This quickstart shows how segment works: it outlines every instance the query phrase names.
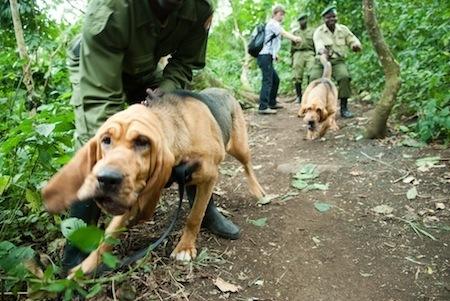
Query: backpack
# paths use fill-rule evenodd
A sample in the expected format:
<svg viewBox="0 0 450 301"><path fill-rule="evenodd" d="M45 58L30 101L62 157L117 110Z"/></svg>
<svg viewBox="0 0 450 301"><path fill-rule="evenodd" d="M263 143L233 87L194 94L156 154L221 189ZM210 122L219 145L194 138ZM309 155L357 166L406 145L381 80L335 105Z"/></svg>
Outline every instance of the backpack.
<svg viewBox="0 0 450 301"><path fill-rule="evenodd" d="M264 45L266 23L263 23L256 26L252 33L250 40L248 44L248 52L251 56L256 57L258 56ZM274 33L267 42L268 43L272 41L276 36Z"/></svg>

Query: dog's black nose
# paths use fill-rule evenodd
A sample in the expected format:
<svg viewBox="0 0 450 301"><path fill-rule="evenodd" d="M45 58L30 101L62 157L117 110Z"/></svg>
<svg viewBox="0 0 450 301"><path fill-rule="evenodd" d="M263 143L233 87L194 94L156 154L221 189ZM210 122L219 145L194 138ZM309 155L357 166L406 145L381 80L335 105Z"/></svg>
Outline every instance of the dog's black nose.
<svg viewBox="0 0 450 301"><path fill-rule="evenodd" d="M307 124L307 128L311 130L313 130L315 126L315 124L313 120L309 120Z"/></svg>
<svg viewBox="0 0 450 301"><path fill-rule="evenodd" d="M123 179L123 174L117 171L109 169L102 169L97 175L97 179L99 183L101 188L105 189L112 189L116 188L122 183Z"/></svg>

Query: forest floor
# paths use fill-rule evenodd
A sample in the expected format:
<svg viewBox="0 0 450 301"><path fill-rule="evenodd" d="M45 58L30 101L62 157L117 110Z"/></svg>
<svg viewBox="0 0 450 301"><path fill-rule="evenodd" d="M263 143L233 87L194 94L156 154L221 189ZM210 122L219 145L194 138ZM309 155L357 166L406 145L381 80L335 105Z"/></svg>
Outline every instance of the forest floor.
<svg viewBox="0 0 450 301"><path fill-rule="evenodd" d="M371 107L370 103L353 103L349 104L357 117L345 120L338 118L339 132L327 132L323 140L305 141L305 124L296 116L298 105L289 102L275 115L263 116L251 111L246 112L250 141L256 173L265 191L275 197L264 204L257 204L248 191L240 165L234 158L227 158L221 167L221 177L216 189L216 202L242 230L241 238L234 241L220 239L202 229L198 242L199 256L193 263L183 265L172 261L169 256L180 234L184 218L179 222L168 243L153 253L146 270L133 275L127 282L115 286L114 296L110 286L98 300L240 300L377 300L450 300L450 150L440 145L417 146L415 142L398 133L391 133L388 138L381 140L365 140L362 135ZM124 235L119 253L127 253L144 245L166 227L176 203L176 188L169 189L154 221L134 228ZM301 170L306 177L315 173L318 177L294 184L300 187L307 185L302 191L293 185L294 176Z"/></svg>

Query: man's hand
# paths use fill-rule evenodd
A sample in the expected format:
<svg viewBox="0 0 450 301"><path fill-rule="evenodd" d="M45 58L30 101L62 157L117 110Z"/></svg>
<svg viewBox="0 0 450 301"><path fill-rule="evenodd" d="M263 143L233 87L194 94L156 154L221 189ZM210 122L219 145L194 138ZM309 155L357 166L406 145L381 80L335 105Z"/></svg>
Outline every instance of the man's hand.
<svg viewBox="0 0 450 301"><path fill-rule="evenodd" d="M354 44L353 46L352 44L352 49L354 52L358 52L362 50L362 48L360 44Z"/></svg>
<svg viewBox="0 0 450 301"><path fill-rule="evenodd" d="M295 36L294 37L293 42L296 43L301 43L302 41L301 37Z"/></svg>
<svg viewBox="0 0 450 301"><path fill-rule="evenodd" d="M163 93L159 88L154 89L148 88L146 90L147 95L144 101L143 101L140 103L147 106L151 103L150 102L160 98L164 95L164 91Z"/></svg>

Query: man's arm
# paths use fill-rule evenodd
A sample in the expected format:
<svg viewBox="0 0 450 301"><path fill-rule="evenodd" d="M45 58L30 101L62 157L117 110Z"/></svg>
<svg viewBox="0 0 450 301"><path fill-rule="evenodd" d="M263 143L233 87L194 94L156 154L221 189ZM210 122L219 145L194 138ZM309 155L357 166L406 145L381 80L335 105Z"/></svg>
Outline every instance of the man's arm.
<svg viewBox="0 0 450 301"><path fill-rule="evenodd" d="M180 44L178 48L171 56L168 63L164 69L163 74L163 80L158 88L163 92L169 92L179 88L184 88L186 84L192 80L192 71L195 69L202 69L205 65L207 43L209 27L212 17L212 10L211 15L205 20L201 20L192 27L194 27L189 36L186 37Z"/></svg>
<svg viewBox="0 0 450 301"><path fill-rule="evenodd" d="M282 36L287 38L289 39L295 43L301 43L302 41L302 39L298 36L296 36L286 31L285 31L282 27L280 32Z"/></svg>
<svg viewBox="0 0 450 301"><path fill-rule="evenodd" d="M124 22L126 11L106 6L101 0L92 0L88 8L83 29L81 46L80 67L80 95L79 100L87 110L95 111L96 115L102 117L95 121L89 120L87 121L93 124L88 124L88 129L92 134L104 121L108 117L123 108L125 98L123 90L122 77L122 64L124 56L124 50L127 37L123 34L127 32L127 22Z"/></svg>
<svg viewBox="0 0 450 301"><path fill-rule="evenodd" d="M358 38L347 28L346 28L347 33L346 38L346 43L352 50L356 52L361 50L362 48L361 44Z"/></svg>
<svg viewBox="0 0 450 301"><path fill-rule="evenodd" d="M320 33L319 28L317 28L314 33L313 36L314 48L315 46L316 54L320 55L326 53L326 48Z"/></svg>

